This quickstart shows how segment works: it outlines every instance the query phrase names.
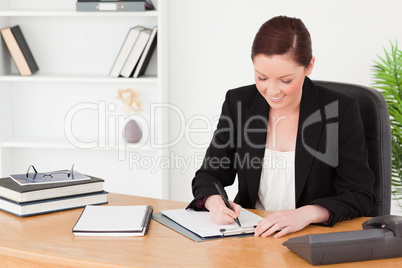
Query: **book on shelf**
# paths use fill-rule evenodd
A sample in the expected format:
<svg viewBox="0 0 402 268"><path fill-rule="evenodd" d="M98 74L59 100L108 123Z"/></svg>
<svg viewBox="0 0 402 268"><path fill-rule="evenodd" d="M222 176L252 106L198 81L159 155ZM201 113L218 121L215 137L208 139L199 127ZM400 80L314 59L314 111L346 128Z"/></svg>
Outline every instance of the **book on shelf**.
<svg viewBox="0 0 402 268"><path fill-rule="evenodd" d="M152 31L149 29L145 29L140 32L140 33L128 57L125 62L123 67L120 73L120 75L127 78L132 76L141 56L145 48L150 37Z"/></svg>
<svg viewBox="0 0 402 268"><path fill-rule="evenodd" d="M125 2L144 2L145 10L155 10L155 7L151 0L139 0L135 1L131 0L77 0L77 2L90 2L107 3Z"/></svg>
<svg viewBox="0 0 402 268"><path fill-rule="evenodd" d="M90 180L84 180L69 182L63 182L47 184L20 185L10 178L11 177L0 178L0 197L15 202L20 203L29 202L60 197L70 196L103 191L104 189L104 180L90 175Z"/></svg>
<svg viewBox="0 0 402 268"><path fill-rule="evenodd" d="M87 205L93 205L104 204L108 202L107 199L108 192L102 191L103 192L90 193L78 195L61 197L29 202L25 202L21 203L15 202L2 198L0 198L0 210L2 210L21 217L29 216L59 211L83 207Z"/></svg>
<svg viewBox="0 0 402 268"><path fill-rule="evenodd" d="M152 30L152 31L149 38L144 50L134 71L133 76L135 78L139 77L143 75L148 65L157 43L157 26L155 26Z"/></svg>
<svg viewBox="0 0 402 268"><path fill-rule="evenodd" d="M112 77L119 77L121 71L127 58L131 51L141 31L145 29L145 28L141 26L137 26L130 29L121 48L109 74Z"/></svg>
<svg viewBox="0 0 402 268"><path fill-rule="evenodd" d="M103 2L101 3L109 2L113 3L114 2L133 2L133 0L77 0L77 2ZM139 2L144 2L145 8L145 10L155 10L155 8L151 0L136 0Z"/></svg>
<svg viewBox="0 0 402 268"><path fill-rule="evenodd" d="M79 11L92 11L109 12L113 11L117 12L142 11L146 11L146 1L142 0L135 1L131 0L132 1L78 1L76 4L76 10Z"/></svg>
<svg viewBox="0 0 402 268"><path fill-rule="evenodd" d="M6 45L17 68L20 75L23 76L28 76L33 74L39 70L39 68L27 43L23 34L18 24L15 26L1 29L1 34Z"/></svg>
<svg viewBox="0 0 402 268"><path fill-rule="evenodd" d="M72 231L76 236L144 236L148 231L153 211L152 206L148 205L138 206L86 206L73 228Z"/></svg>

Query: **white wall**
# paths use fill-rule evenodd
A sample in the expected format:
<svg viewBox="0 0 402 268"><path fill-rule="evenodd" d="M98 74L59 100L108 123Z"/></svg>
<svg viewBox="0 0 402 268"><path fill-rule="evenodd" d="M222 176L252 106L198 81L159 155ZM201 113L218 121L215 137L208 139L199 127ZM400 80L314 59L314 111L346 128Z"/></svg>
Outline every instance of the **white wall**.
<svg viewBox="0 0 402 268"><path fill-rule="evenodd" d="M217 123L216 119L219 115L225 92L229 89L253 82L253 72L250 57L250 49L253 38L260 25L268 19L277 15L287 15L301 18L311 33L313 44L313 53L316 58L316 66L311 78L316 79L349 82L368 86L372 86L372 66L377 54L383 55L383 47L389 48L389 41L402 40L402 1L398 0L368 1L330 0L279 1L265 0L169 0L169 81L170 103L178 107L186 118L185 122L179 120L179 113L173 111L170 116L170 141L178 141L171 149L171 153L176 159L170 173L170 198L174 200L187 201L192 200L191 181L195 172L201 163L202 157ZM194 131L196 127L201 128L205 133L192 134L186 139L185 135L180 135L180 130ZM179 159L190 162L189 168L182 166Z"/></svg>

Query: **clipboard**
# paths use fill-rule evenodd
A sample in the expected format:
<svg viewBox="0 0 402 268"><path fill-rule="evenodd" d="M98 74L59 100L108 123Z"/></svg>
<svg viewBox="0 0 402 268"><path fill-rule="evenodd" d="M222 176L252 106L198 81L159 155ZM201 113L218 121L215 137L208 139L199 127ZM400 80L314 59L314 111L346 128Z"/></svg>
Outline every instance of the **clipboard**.
<svg viewBox="0 0 402 268"><path fill-rule="evenodd" d="M173 230L190 239L197 242L207 241L217 239L232 237L240 238L254 235L254 230L258 221L263 218L246 210L243 214L245 216L251 217L251 221L253 222L252 226L244 227L233 227L233 225L229 225L221 226L217 225L219 228L210 235L206 236L199 233L186 227L179 223L180 219L175 221L162 213L157 213L153 214L153 219L158 222ZM198 212L190 211L193 219L195 214L198 217L197 222L203 222L202 221L202 215L205 221L205 214L208 214L208 212ZM171 210L171 211L180 213L186 211L183 209L181 210ZM184 222L181 222L188 227L189 227L188 223ZM198 218L199 215L201 218Z"/></svg>

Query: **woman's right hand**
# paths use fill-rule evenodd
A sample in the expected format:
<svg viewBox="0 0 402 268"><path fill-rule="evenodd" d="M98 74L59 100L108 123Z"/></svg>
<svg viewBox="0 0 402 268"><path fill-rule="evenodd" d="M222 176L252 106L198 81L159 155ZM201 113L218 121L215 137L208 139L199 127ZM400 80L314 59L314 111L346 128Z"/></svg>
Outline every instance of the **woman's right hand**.
<svg viewBox="0 0 402 268"><path fill-rule="evenodd" d="M216 224L224 225L233 223L235 218L238 218L240 214L241 208L241 206L231 201L229 201L229 202L234 210L234 211L228 208L220 195L212 195L207 198L207 199L204 204L205 208L209 210L210 214L211 221Z"/></svg>

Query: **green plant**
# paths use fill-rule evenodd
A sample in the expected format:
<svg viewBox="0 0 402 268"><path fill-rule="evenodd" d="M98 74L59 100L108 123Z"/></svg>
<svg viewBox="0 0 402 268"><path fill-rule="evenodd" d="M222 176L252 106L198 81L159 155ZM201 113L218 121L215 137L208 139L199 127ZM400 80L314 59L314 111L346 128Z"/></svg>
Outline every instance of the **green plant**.
<svg viewBox="0 0 402 268"><path fill-rule="evenodd" d="M378 56L379 60L375 61L374 72L374 87L380 91L385 98L389 111L391 127L392 141L392 193L400 208L402 209L402 127L402 51L398 49L398 45L396 41L393 45L391 41L391 50L389 51L384 49L385 57Z"/></svg>

